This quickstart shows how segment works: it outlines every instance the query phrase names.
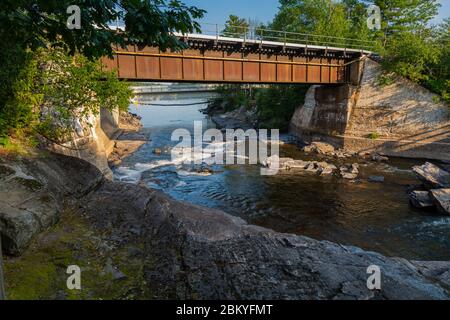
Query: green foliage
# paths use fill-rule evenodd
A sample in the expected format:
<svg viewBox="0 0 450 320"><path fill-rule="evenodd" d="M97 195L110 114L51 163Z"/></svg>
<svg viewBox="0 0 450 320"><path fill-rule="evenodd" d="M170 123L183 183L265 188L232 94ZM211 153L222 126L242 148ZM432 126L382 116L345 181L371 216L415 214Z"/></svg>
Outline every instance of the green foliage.
<svg viewBox="0 0 450 320"><path fill-rule="evenodd" d="M0 47L0 136L4 139L9 134L11 129L21 129L27 126L37 119L33 109L42 101L42 94L37 93L34 81L38 71L36 62L33 58L32 52L23 50L17 46L13 46L9 47L2 44Z"/></svg>
<svg viewBox="0 0 450 320"><path fill-rule="evenodd" d="M396 75L392 71L391 73L387 72L385 72L378 76L378 77L376 80L377 85L382 86L386 86L391 84L394 83Z"/></svg>
<svg viewBox="0 0 450 320"><path fill-rule="evenodd" d="M369 134L368 137L369 139L374 140L379 139L380 136L379 133L375 132L373 132Z"/></svg>
<svg viewBox="0 0 450 320"><path fill-rule="evenodd" d="M369 31L366 21L366 5L360 1L356 0L335 1L331 0L280 0L281 7L279 11L272 22L269 27L276 30L310 34L308 41L319 45L333 42L337 46L345 46L354 47L361 46L361 42L355 40L371 41L375 39L374 34Z"/></svg>
<svg viewBox="0 0 450 320"><path fill-rule="evenodd" d="M372 3L380 7L382 16L381 22L382 28L381 32L383 35L384 44L386 44L390 36L397 35L398 33L413 32L419 28L423 28L437 15L439 6L439 0L371 0Z"/></svg>
<svg viewBox="0 0 450 320"><path fill-rule="evenodd" d="M92 115L96 115L100 112L100 108L111 110L115 108L127 109L132 93L126 82L119 81L115 73L102 71L100 62L88 60L85 56L80 55L70 56L60 49L38 50L36 57L40 64L40 72L35 80L39 85L39 89L45 97L40 108L40 121L36 127L38 132L47 137L59 140L63 140L74 130L75 120L81 123L89 123L89 119Z"/></svg>
<svg viewBox="0 0 450 320"><path fill-rule="evenodd" d="M107 55L112 57L113 47L124 47L129 41L139 45L157 45L163 49L169 48L177 50L187 46L173 35L174 31L189 33L199 30L199 24L193 20L203 16L204 11L192 6L187 6L178 0L156 0L152 1L136 0L35 0L31 1L17 0L2 0L0 7L0 86L0 138L5 142L7 136L19 130L38 131L46 136L60 139L72 129L75 118L82 121L99 111L100 107L110 108L117 107L124 109L128 106L130 92L126 83L120 82L114 74L102 72L97 58ZM65 26L70 15L66 11L70 5L78 5L81 10L81 29L72 30ZM118 33L112 26L117 21L123 21L124 29Z"/></svg>
<svg viewBox="0 0 450 320"><path fill-rule="evenodd" d="M450 90L450 43L449 39L450 23L448 18L440 27L429 27L430 20L438 13L439 4L438 0L344 0L340 1L326 0L280 0L281 7L269 27L277 30L306 33L315 35L339 37L353 40L336 39L313 36L308 37L319 45L322 41L337 41L342 46L361 46L361 41L374 41L374 50L383 57L382 62L387 74L376 80L381 84L386 85L392 83L395 73L408 78L441 95L444 101L449 102ZM370 31L367 27L367 7L370 3L380 7L382 14L382 30L376 32Z"/></svg>
<svg viewBox="0 0 450 320"><path fill-rule="evenodd" d="M259 127L268 129L277 128L283 131L287 130L295 109L304 103L306 92L309 86L301 85L274 85L267 88L261 88L256 91L256 102L258 114Z"/></svg>
<svg viewBox="0 0 450 320"><path fill-rule="evenodd" d="M450 102L450 62L449 58L450 50L450 45L448 39L448 35L442 35L439 31L432 28L424 28L414 32L406 32L398 33L391 37L386 47L386 54L382 63L385 69L390 72L394 72L426 87L432 91L441 95L444 101Z"/></svg>
<svg viewBox="0 0 450 320"><path fill-rule="evenodd" d="M250 102L253 97L251 90L248 86L242 85L222 85L215 88L218 95L213 103L217 105L221 105L226 113L227 112L232 111L239 108L243 106L247 109L250 107Z"/></svg>
<svg viewBox="0 0 450 320"><path fill-rule="evenodd" d="M112 55L112 46L124 46L128 40L138 44L155 44L163 48L181 48L185 46L178 38L171 34L172 31L188 33L199 29L199 25L193 19L202 18L204 11L192 6L187 6L178 0L155 0L151 1L135 0L35 0L31 1L17 0L2 0L0 7L0 38L5 43L18 45L24 49L44 47L48 44L61 47L73 54L79 52L90 58L96 58L106 55ZM70 5L78 5L81 10L81 30L70 30L66 25L69 15L66 11ZM118 20L124 21L125 27L125 32L117 32L108 25Z"/></svg>
<svg viewBox="0 0 450 320"><path fill-rule="evenodd" d="M5 147L9 146L10 144L10 142L9 137L5 136L0 136L0 146Z"/></svg>
<svg viewBox="0 0 450 320"><path fill-rule="evenodd" d="M102 71L99 61L91 61L81 55L72 56L68 55L61 49L39 49L35 52L23 51L19 48L13 48L16 50L6 50L1 52L7 59L1 60L0 78L5 80L0 84L0 99L5 102L0 105L0 136L6 141L6 136L20 129L31 131L36 131L49 138L57 140L64 139L73 130L76 119L82 123L86 123L91 115L98 114L101 107L110 110L114 108L127 109L132 92L126 82L119 81L115 73Z"/></svg>
<svg viewBox="0 0 450 320"><path fill-rule="evenodd" d="M387 54L383 62L384 66L389 70L395 71L395 72L416 82L424 81L428 80L430 75L426 72L429 65L438 64L440 57L440 49L431 41L427 41L430 39L419 34L406 32L397 35L391 39L387 48Z"/></svg>
<svg viewBox="0 0 450 320"><path fill-rule="evenodd" d="M230 37L242 37L248 33L249 29L249 24L246 20L235 15L230 15L227 21L226 22L224 30L222 31L222 35Z"/></svg>
<svg viewBox="0 0 450 320"><path fill-rule="evenodd" d="M254 87L242 85L226 85L216 88L218 95L213 104L222 106L225 112L228 112L243 107L250 109L256 108L258 123L260 128L287 130L289 123L296 108L303 104L306 93L309 86L301 85L273 85L265 87Z"/></svg>

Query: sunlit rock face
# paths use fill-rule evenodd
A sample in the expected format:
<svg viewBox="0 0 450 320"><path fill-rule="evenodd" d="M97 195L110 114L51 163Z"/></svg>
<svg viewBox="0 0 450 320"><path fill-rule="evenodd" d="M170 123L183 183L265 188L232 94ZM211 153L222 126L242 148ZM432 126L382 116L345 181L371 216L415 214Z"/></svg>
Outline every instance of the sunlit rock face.
<svg viewBox="0 0 450 320"><path fill-rule="evenodd" d="M428 90L406 79L399 77L394 78L391 84L381 84L380 79L383 74L381 66L374 61L367 59L362 62L360 82L358 86L312 86L307 93L304 105L297 109L291 121L290 128L291 133L307 141L323 139L328 141L351 152L367 152L378 153L395 156L449 160L450 148L450 122L448 108L446 104L439 101L439 97Z"/></svg>
<svg viewBox="0 0 450 320"><path fill-rule="evenodd" d="M103 109L99 115L91 115L86 119L82 121L78 119L74 119L73 132L66 142L62 143L54 143L47 141L47 148L51 151L69 156L76 157L88 161L97 167L107 178L112 178L112 173L108 165L107 157L112 153L114 146L113 140L116 136L119 129L115 114Z"/></svg>

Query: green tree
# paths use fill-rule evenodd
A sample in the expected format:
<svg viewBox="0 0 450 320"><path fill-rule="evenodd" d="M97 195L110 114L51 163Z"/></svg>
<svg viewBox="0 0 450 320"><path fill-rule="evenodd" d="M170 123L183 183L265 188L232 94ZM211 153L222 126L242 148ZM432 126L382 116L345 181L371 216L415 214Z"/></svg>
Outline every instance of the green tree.
<svg viewBox="0 0 450 320"><path fill-rule="evenodd" d="M224 36L233 37L243 37L248 34L249 28L249 24L246 20L235 15L230 15L228 19L225 24L225 27L222 33Z"/></svg>
<svg viewBox="0 0 450 320"><path fill-rule="evenodd" d="M413 31L425 28L430 21L437 15L440 4L439 4L438 0L371 0L372 3L380 7L382 16L381 19L383 43L386 44L392 36L396 36L405 32L413 32Z"/></svg>
<svg viewBox="0 0 450 320"><path fill-rule="evenodd" d="M349 39L369 40L369 31L365 22L365 5L357 0L336 1L330 0L280 0L281 7L270 26L271 29L300 33L309 34L308 41L313 41L319 45L325 45L331 43L335 45L343 46L358 45L355 41ZM348 40L339 39L337 38L344 38Z"/></svg>
<svg viewBox="0 0 450 320"><path fill-rule="evenodd" d="M184 44L170 33L174 31L188 33L199 29L199 24L193 20L203 16L204 11L192 6L187 6L178 0L155 0L151 1L139 0L100 0L96 1L86 0L2 0L0 7L0 38L5 45L18 44L25 48L35 49L49 44L53 46L62 46L72 54L79 52L90 58L111 55L113 46L124 46L128 40L138 44L154 44L164 48L170 47L181 48ZM69 15L66 9L71 5L78 5L81 10L81 30L70 30L66 25ZM119 19L124 22L124 32L116 32L110 25Z"/></svg>
<svg viewBox="0 0 450 320"><path fill-rule="evenodd" d="M121 83L114 74L101 73L97 58L107 55L111 56L115 46L122 47L131 42L141 45L156 45L163 49L167 48L178 49L184 48L185 44L173 35L174 31L185 33L199 31L199 26L195 19L202 17L204 11L192 6L187 6L178 0L33 0L1 0L0 5L0 72L0 141L17 129L26 128L30 126L42 128L41 124L45 123L51 118L42 113L42 104L51 102L57 109L55 115L64 128L69 116L97 110L99 106L123 106L128 102L129 92L126 83ZM66 74L56 76L55 81L41 76L46 74L41 68L45 56L40 49L44 50ZM72 5L77 5L81 10L81 29L70 30L66 25L69 15L66 10ZM124 27L120 33L112 27L116 21L123 21ZM90 93L94 93L95 101L85 100ZM54 51L50 48L59 48L63 51ZM73 89L70 93L66 88ZM99 82L100 78L107 80Z"/></svg>

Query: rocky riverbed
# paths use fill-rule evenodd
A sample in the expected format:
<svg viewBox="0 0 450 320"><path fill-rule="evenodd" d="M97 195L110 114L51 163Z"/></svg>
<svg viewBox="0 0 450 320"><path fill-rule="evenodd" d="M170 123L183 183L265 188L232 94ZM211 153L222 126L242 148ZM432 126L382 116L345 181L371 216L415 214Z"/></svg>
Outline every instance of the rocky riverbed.
<svg viewBox="0 0 450 320"><path fill-rule="evenodd" d="M218 210L179 201L142 183L133 184L109 180L94 166L82 160L35 149L30 155L0 160L0 224L4 249L8 256L5 261L7 294L13 299L298 299L450 299L450 263L415 261L388 257L352 246L346 246L327 241L321 241L302 236L277 232L263 227L252 225L240 218ZM306 147L304 152L320 154L326 161L282 159L282 169L291 173L306 171L319 175L335 175L342 178L359 179L359 167L353 162L344 164L355 156L319 142ZM110 165L118 165L124 156L129 156L147 140L149 136L126 131L115 143L115 151L110 158ZM79 292L68 291L65 285L67 265L78 264L82 269L84 289ZM367 288L367 269L371 264L381 267L382 289L373 291ZM370 155L368 161L385 161L381 155ZM333 160L345 162L341 165L333 165ZM374 181L380 182L380 177L372 177Z"/></svg>
<svg viewBox="0 0 450 320"><path fill-rule="evenodd" d="M105 180L96 168L81 160L53 154L40 154L31 162L19 159L6 165L9 170L3 174L2 179L11 179L19 172L24 172L30 180L37 181L49 196L55 199L54 219L61 218L59 225L64 226L67 217L55 205L84 221L83 239L73 242L73 253L67 255L58 263L71 264L73 259L82 262L90 282L91 292L82 297L93 298L103 295L96 284L110 287L109 297L116 298L133 297L150 298L203 299L443 299L449 299L449 263L429 263L390 258L356 248L294 235L282 234L263 228L250 225L240 219L220 211L176 201L158 191L141 186ZM47 291L32 298L70 298L61 281L63 268L51 265L59 258L54 256L61 246L67 244L64 240L43 252L35 248L30 252L24 251L23 257L6 259L6 280L11 296L19 298L27 285L33 285L32 277L36 277L36 272L45 277ZM367 290L367 267L374 264L380 266L382 273L382 291ZM43 247L52 239L76 232L68 223L69 230L53 229L40 236L31 237ZM37 255L47 263L38 265L38 270L28 276L14 266L23 266L22 260L33 259L29 256ZM112 290L121 280L128 285L127 292ZM88 246L96 248L98 256L94 256ZM34 215L39 217L38 206L34 206ZM141 279L138 283L125 279ZM4 219L5 210L3 205L1 214ZM94 275L99 272L98 280Z"/></svg>

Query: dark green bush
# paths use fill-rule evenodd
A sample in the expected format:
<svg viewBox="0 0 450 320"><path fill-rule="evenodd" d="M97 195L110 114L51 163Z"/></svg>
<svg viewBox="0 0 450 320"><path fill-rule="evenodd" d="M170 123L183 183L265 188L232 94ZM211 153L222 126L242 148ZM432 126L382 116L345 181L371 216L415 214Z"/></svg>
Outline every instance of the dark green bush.
<svg viewBox="0 0 450 320"><path fill-rule="evenodd" d="M36 118L35 108L42 102L42 94L38 93L36 89L35 78L38 72L37 63L30 51L24 51L18 47L10 47L0 46L0 137L4 138L11 133L11 130L22 129L28 127Z"/></svg>
<svg viewBox="0 0 450 320"><path fill-rule="evenodd" d="M225 85L217 88L218 96L212 104L217 105L222 104L225 112L234 110L243 106L247 109L256 108L259 126L260 128L277 129L284 131L288 129L289 123L296 108L303 104L306 92L309 87L308 85L273 85L265 87L257 87L246 85Z"/></svg>
<svg viewBox="0 0 450 320"><path fill-rule="evenodd" d="M0 136L4 137L20 129L37 132L44 136L57 140L64 139L73 129L74 119L84 122L92 115L98 114L101 107L108 109L118 108L123 110L127 109L132 92L129 88L127 83L119 80L114 72L103 72L99 61L91 61L81 55L70 56L61 49L39 49L34 52L17 50L5 51L2 55L9 59L2 59L2 67L0 71L1 84L0 91Z"/></svg>

